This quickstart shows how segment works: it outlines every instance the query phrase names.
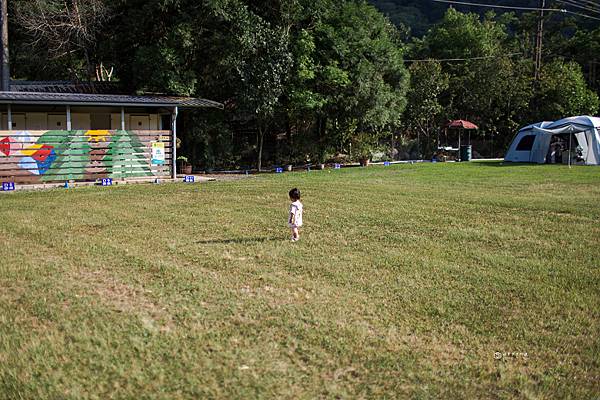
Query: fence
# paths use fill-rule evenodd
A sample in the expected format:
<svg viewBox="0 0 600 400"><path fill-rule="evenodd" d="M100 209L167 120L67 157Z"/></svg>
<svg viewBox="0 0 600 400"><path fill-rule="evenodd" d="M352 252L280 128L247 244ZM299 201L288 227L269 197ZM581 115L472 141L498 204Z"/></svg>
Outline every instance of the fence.
<svg viewBox="0 0 600 400"><path fill-rule="evenodd" d="M172 156L173 148L171 131L76 130L55 130L53 131L0 131L0 181L23 183L40 183L70 180L79 181L93 181L104 178L121 179L144 177L166 177L171 175L173 161Z"/></svg>

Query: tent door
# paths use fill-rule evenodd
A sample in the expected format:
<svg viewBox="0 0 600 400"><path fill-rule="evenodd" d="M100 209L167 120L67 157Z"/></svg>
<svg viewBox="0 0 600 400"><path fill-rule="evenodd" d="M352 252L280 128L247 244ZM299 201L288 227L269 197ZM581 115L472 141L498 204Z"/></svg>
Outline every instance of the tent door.
<svg viewBox="0 0 600 400"><path fill-rule="evenodd" d="M541 133L537 133L534 144L530 154L530 162L541 164L545 163L547 154L551 139L552 135Z"/></svg>
<svg viewBox="0 0 600 400"><path fill-rule="evenodd" d="M588 147L586 152L584 153L585 161L586 165L600 165L600 151L599 153L600 148L599 144L597 140L598 136L595 131L589 130L585 132Z"/></svg>
<svg viewBox="0 0 600 400"><path fill-rule="evenodd" d="M577 146L579 146L582 150L582 154L584 161L585 164L589 163L588 162L588 154L589 150L588 141L586 136L586 132L579 132L574 134L575 137L577 142Z"/></svg>

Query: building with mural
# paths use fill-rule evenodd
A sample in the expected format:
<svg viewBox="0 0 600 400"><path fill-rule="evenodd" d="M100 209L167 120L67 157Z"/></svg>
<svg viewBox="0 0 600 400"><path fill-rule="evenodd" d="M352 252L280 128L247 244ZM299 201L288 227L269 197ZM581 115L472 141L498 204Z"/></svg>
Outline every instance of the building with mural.
<svg viewBox="0 0 600 400"><path fill-rule="evenodd" d="M101 93L102 84L75 84L63 82L18 82L12 81L10 91L0 91L0 182L37 183L72 181L94 181L104 178L122 179L143 178L163 178L176 176L176 158L177 116L181 110L193 108L224 108L220 103L204 99L162 96L140 96Z"/></svg>

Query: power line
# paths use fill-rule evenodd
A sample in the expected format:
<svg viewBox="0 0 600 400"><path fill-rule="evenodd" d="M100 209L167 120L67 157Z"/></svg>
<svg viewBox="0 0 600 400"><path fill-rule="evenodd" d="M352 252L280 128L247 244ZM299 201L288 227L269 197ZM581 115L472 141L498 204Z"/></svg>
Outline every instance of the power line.
<svg viewBox="0 0 600 400"><path fill-rule="evenodd" d="M585 5L597 8L600 8L600 3L598 2L587 0L570 0L573 1L573 2Z"/></svg>
<svg viewBox="0 0 600 400"><path fill-rule="evenodd" d="M565 12L571 14L579 16L586 18L592 19L600 21L600 18L592 16L585 14L572 11L566 10L565 11Z"/></svg>
<svg viewBox="0 0 600 400"><path fill-rule="evenodd" d="M600 18L564 9L543 8L537 7L520 7L512 6L494 5L478 3L466 2L462 1L446 0L432 0L435 2L471 6L486 7L491 8L510 9L514 10L537 11L550 11L555 12L566 13L575 15L596 20L600 20Z"/></svg>
<svg viewBox="0 0 600 400"><path fill-rule="evenodd" d="M586 6L580 5L571 1L567 0L558 0L559 2L569 6L574 7L585 10L590 11L596 13L600 13L600 10L598 9L594 9Z"/></svg>
<svg viewBox="0 0 600 400"><path fill-rule="evenodd" d="M506 9L520 10L531 11L539 11L543 10L548 11L562 12L563 13L568 11L564 9L554 9L534 7L522 7L514 6L494 5L478 3L466 2L462 1L446 0L432 0L435 2L464 5L484 7Z"/></svg>
<svg viewBox="0 0 600 400"><path fill-rule="evenodd" d="M577 3L593 7L599 9L600 9L600 3L591 1L589 0L570 0L572 1L576 3Z"/></svg>

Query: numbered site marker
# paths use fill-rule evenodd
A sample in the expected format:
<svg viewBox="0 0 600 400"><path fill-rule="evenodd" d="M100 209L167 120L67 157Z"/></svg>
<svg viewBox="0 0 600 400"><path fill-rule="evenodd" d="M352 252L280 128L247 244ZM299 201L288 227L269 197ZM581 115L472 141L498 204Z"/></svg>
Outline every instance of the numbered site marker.
<svg viewBox="0 0 600 400"><path fill-rule="evenodd" d="M384 164L384 166L390 166L391 165L389 161L385 161Z"/></svg>
<svg viewBox="0 0 600 400"><path fill-rule="evenodd" d="M184 179L184 183L194 183L195 181L195 177L193 176L185 176Z"/></svg>
<svg viewBox="0 0 600 400"><path fill-rule="evenodd" d="M341 169L341 164L336 163L335 165L334 163L334 169Z"/></svg>
<svg viewBox="0 0 600 400"><path fill-rule="evenodd" d="M112 178L102 178L101 183L102 186L111 186L113 185L113 181Z"/></svg>
<svg viewBox="0 0 600 400"><path fill-rule="evenodd" d="M15 186L14 182L2 182L2 191L13 191L15 190Z"/></svg>
<svg viewBox="0 0 600 400"><path fill-rule="evenodd" d="M283 168L281 167L277 167L275 170L276 173L283 173Z"/></svg>

